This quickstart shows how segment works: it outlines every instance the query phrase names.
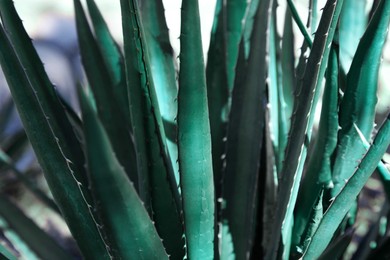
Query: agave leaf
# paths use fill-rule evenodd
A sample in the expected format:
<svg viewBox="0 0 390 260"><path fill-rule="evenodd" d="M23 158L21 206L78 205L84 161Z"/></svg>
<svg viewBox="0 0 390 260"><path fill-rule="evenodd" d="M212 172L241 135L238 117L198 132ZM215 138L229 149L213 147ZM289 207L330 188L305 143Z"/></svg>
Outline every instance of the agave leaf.
<svg viewBox="0 0 390 260"><path fill-rule="evenodd" d="M61 213L59 209L53 200L49 198L46 194L35 185L25 174L18 170L11 158L0 148L0 169L3 164L10 168L15 174L18 180L20 180L26 187L29 190L39 199L47 206L55 212L61 215Z"/></svg>
<svg viewBox="0 0 390 260"><path fill-rule="evenodd" d="M244 18L244 27L243 32L245 55L245 59L248 59L250 51L251 39L252 34L255 20L256 12L257 14L258 6L260 1L258 0L250 0L249 4L248 4L246 12ZM236 85L235 81L233 85ZM237 73L237 69L236 67L236 71Z"/></svg>
<svg viewBox="0 0 390 260"><path fill-rule="evenodd" d="M287 138L289 125L288 120L289 116L287 110L292 109L292 107L288 108L284 98L285 90L283 84L283 68L282 63L283 58L280 56L284 54L280 48L281 39L278 35L277 28L277 18L276 14L277 4L276 0L273 4L270 33L269 60L269 73L268 92L271 115L271 136L275 139L274 144L276 171L280 171L284 158L284 153L287 142ZM292 92L291 92L288 98L292 98ZM292 64L292 70L294 70L293 63ZM294 59L292 55L292 63ZM287 88L292 87L293 86L287 86ZM290 54L284 53L288 55Z"/></svg>
<svg viewBox="0 0 390 260"><path fill-rule="evenodd" d="M228 216L227 217L226 206L227 195L234 186L234 179L226 174L226 165L223 172L222 185L222 208L221 239L220 243L221 251L221 260L230 259L236 259L236 254L232 236L231 225L227 220ZM242 38L239 48L240 48L237 63L235 81L236 86L240 86L244 85L246 77L247 66L245 50L245 40L246 39ZM236 87L233 90L233 96L235 100L237 95L238 94L234 94L238 91ZM229 123L235 110L237 113L237 110L235 109L230 112Z"/></svg>
<svg viewBox="0 0 390 260"><path fill-rule="evenodd" d="M390 199L390 173L388 169L385 164L381 161L380 161L378 165L376 170L378 171L380 179L381 179L387 198ZM368 142L365 138L363 134L358 127L354 123L354 127L360 138L366 150L368 150L370 146Z"/></svg>
<svg viewBox="0 0 390 260"><path fill-rule="evenodd" d="M323 197L324 189L321 189L319 194L316 199L315 203L312 207L310 213L309 220L307 224L306 228L302 236L300 246L302 249L301 253L302 252L306 249L308 244L310 243L311 239L315 232L323 216Z"/></svg>
<svg viewBox="0 0 390 260"><path fill-rule="evenodd" d="M209 116L207 101L207 94L205 73L201 40L200 22L198 1L183 0L181 11L181 28L180 45L181 43L179 82L178 109L178 135L179 165L182 194L188 259L212 259L214 255L214 234L215 197L211 151L211 140Z"/></svg>
<svg viewBox="0 0 390 260"><path fill-rule="evenodd" d="M226 39L226 59L227 79L229 91L230 93L234 87L235 71L236 65L239 53L239 46L243 33L244 26L243 25L243 21L245 17L246 12L249 7L248 1L244 0L231 0L226 2ZM220 23L224 22L222 19Z"/></svg>
<svg viewBox="0 0 390 260"><path fill-rule="evenodd" d="M270 14L272 7L272 1L261 1L258 6L253 24L253 32L250 45L251 49L247 64L244 61L246 57L239 57L235 86L233 90L231 111L229 121L228 130L226 170L223 191L226 206L223 215L223 225L228 225L233 238L235 258L246 259L250 254L255 234L256 198L258 182L258 177L263 139L263 133L266 95L265 97L266 80L268 72L268 64L267 59L269 42ZM242 44L246 44L244 38ZM245 54L241 50L240 55Z"/></svg>
<svg viewBox="0 0 390 260"><path fill-rule="evenodd" d="M333 47L330 54L327 71L325 91L323 97L323 102L317 140L313 149L313 154L309 161L306 174L302 181L298 195L297 204L294 211L293 246L292 250L296 250L300 245L302 240L301 236L309 222L310 212L317 199L313 194L318 194L322 188L328 188L332 186L331 173L331 157L337 144L338 120L338 75L339 67L338 63L337 50Z"/></svg>
<svg viewBox="0 0 390 260"><path fill-rule="evenodd" d="M16 206L3 195L0 195L0 213L1 217L5 220L10 227L28 246L36 255L42 259L70 259L70 256L49 236L41 229L29 218Z"/></svg>
<svg viewBox="0 0 390 260"><path fill-rule="evenodd" d="M333 181L335 185L331 195L336 196L346 182L343 181L350 177L358 163L358 161L365 152L364 148L358 140L360 139L353 127L354 123L361 130L366 139L369 139L374 123L375 111L375 107L377 100L377 89L378 73L382 51L386 37L390 20L390 1L382 1L379 5L369 25L360 42L347 77L347 87L344 96L340 105L339 119L341 128L339 136L338 146L333 169Z"/></svg>
<svg viewBox="0 0 390 260"><path fill-rule="evenodd" d="M310 20L310 24L311 34L313 35L317 31L318 23L318 12L319 14L318 5L318 0L310 0L309 5L309 10L310 14L309 15L311 16Z"/></svg>
<svg viewBox="0 0 390 260"><path fill-rule="evenodd" d="M360 40L366 28L367 24L366 8L367 2L366 0L346 0L343 7L340 17L339 28L340 60L341 65L344 71L349 71L350 66L351 64Z"/></svg>
<svg viewBox="0 0 390 260"><path fill-rule="evenodd" d="M332 0L327 2L323 12L319 27L314 39L312 50L309 57L304 75L296 91L296 99L292 116L288 142L285 155L285 161L281 173L280 190L276 213L277 218L274 227L273 237L275 238L266 258L267 259L274 259L276 258L280 240L280 232L285 233L283 237L283 245L288 238L286 236L291 228L293 211L295 204L304 163L307 153L307 147L305 147L305 143L310 140L313 116L320 88L327 64L330 48L330 44L334 35L335 29L342 6L343 0Z"/></svg>
<svg viewBox="0 0 390 260"><path fill-rule="evenodd" d="M164 122L164 129L167 135L167 147L170 155L171 163L173 167L177 183L179 183L177 142L176 138L177 134L176 132L177 100L177 88L176 73L173 55L173 50L170 43L169 37L169 33L164 14L164 7L161 0L155 1L140 1L140 7L142 22L144 27L145 37L150 60L151 74L153 78L156 93L159 104L162 119L174 127L169 128L165 128L166 124ZM173 140L169 136L174 136Z"/></svg>
<svg viewBox="0 0 390 260"><path fill-rule="evenodd" d="M340 236L333 242L329 245L327 249L322 253L318 259L320 260L335 259L339 259L345 252L350 243L351 243L355 229L350 228L347 232Z"/></svg>
<svg viewBox="0 0 390 260"><path fill-rule="evenodd" d="M207 89L208 103L210 118L210 123L213 146L213 155L214 173L219 175L222 168L222 161L221 157L224 152L224 145L222 141L226 134L226 125L228 109L228 104L229 92L227 80L227 71L226 28L227 10L222 0L217 1L213 24L208 54L206 71Z"/></svg>
<svg viewBox="0 0 390 260"><path fill-rule="evenodd" d="M41 64L36 53L33 48L12 5L12 1L0 1L0 9L4 25L11 31L15 41L14 43L19 52L17 56L2 27L0 29L0 40L2 48L0 55L0 61L13 97L30 141L35 151L38 160L43 169L47 181L54 197L70 229L85 257L90 258L108 258L107 251L98 231L90 210L91 197L86 188L88 184L82 162L84 157L63 111L56 98L54 90L48 84L38 84L36 76L40 75L44 80L46 77ZM39 73L34 72L39 69Z"/></svg>
<svg viewBox="0 0 390 260"><path fill-rule="evenodd" d="M110 75L112 82L113 86L112 91L115 97L118 101L127 126L131 128L131 120L128 100L127 97L126 78L125 73L124 58L118 45L111 34L106 23L103 18L94 0L88 0L87 4L92 23L96 37L96 41L101 51L104 60L106 64L107 71Z"/></svg>
<svg viewBox="0 0 390 260"><path fill-rule="evenodd" d="M273 221L275 217L275 207L277 199L277 191L278 181L276 169L275 164L275 158L272 144L271 140L270 135L269 125L265 124L265 142L263 147L265 154L263 158L265 157L265 175L261 170L260 173L261 175L259 180L261 187L258 188L261 193L259 197L259 202L260 204L262 199L262 208L260 211L260 205L257 219L262 221L262 223L258 222L258 231L261 227L262 232L257 231L257 237L260 233L262 236L261 241L262 249L268 248L269 243L272 241L271 233ZM266 122L268 121L267 118L268 115L266 115ZM259 257L263 257L262 253ZM259 244L257 247L261 247Z"/></svg>
<svg viewBox="0 0 390 260"><path fill-rule="evenodd" d="M293 94L294 90L295 72L295 57L294 53L295 51L294 38L291 13L289 8L287 8L286 11L282 42L281 58L282 76L282 93L284 101L280 98L280 107L284 114L285 118L291 118L291 115L293 107L294 98ZM279 150L279 162L284 157L284 150L282 147L283 151L283 157ZM290 128L290 120L287 120L286 124L287 130ZM279 141L281 147L285 146L284 143L284 139ZM278 167L281 168L281 166Z"/></svg>
<svg viewBox="0 0 390 260"><path fill-rule="evenodd" d="M226 23L227 15L227 8L222 0L218 0L216 5L208 55L206 70L207 92L212 148L212 157L216 202L216 209L215 226L220 228L221 214L222 181L223 163L226 150L226 146L227 124L227 119L229 107L229 91L227 69L227 53L226 49L227 41ZM222 238L222 229L215 232L214 253L217 260L219 256L218 246L220 243L220 238ZM228 254L229 249L221 249L221 259L226 259Z"/></svg>
<svg viewBox="0 0 390 260"><path fill-rule="evenodd" d="M126 104L115 98L126 95L126 90L122 90L121 95L115 95L116 89L126 87L118 82L117 76L113 74L115 69L111 67L113 62L111 60L108 66L100 49L89 27L87 19L79 0L74 0L77 30L82 61L92 90L95 98L99 116L110 138L116 155L121 164L129 175L130 179L136 184L138 184L138 178L136 167L136 161L131 138L129 125L124 124L126 121L127 109L120 107ZM106 35L105 37L101 36L98 38L109 41L109 36ZM113 57L114 54L106 52L106 56ZM135 186L138 190L138 185Z"/></svg>
<svg viewBox="0 0 390 260"><path fill-rule="evenodd" d="M68 119L70 123L71 124L77 138L80 142L81 143L83 143L84 137L82 126L82 122L79 116L74 109L70 106L66 100L65 100L60 96L58 96L65 111Z"/></svg>
<svg viewBox="0 0 390 260"><path fill-rule="evenodd" d="M40 100L40 105L44 111L45 115L52 124L53 131L58 135L66 132L66 141L62 145L67 147L69 152L64 151L65 155L73 162L78 171L76 174L78 179L83 185L87 186L86 176L82 172L83 155L80 145L77 140L68 121L65 119L65 112L61 109L60 102L53 86L50 82L45 71L42 63L37 53L32 44L31 40L27 34L17 13L11 0L6 0L0 2L0 13L4 28L11 43L14 46L16 54L23 68L26 75L34 88L37 99ZM65 138L61 136L57 136L57 138ZM59 131L59 129L63 129L63 131Z"/></svg>
<svg viewBox="0 0 390 260"><path fill-rule="evenodd" d="M96 202L98 215L102 222L107 238L107 243L113 257L127 259L168 259L166 252L154 226L134 187L116 158L108 137L100 122L88 101L84 93L81 91L80 97L83 116L87 155L89 177L91 182L92 194Z"/></svg>
<svg viewBox="0 0 390 260"><path fill-rule="evenodd" d="M379 2L380 4L381 0L373 0L372 6L369 13L369 20L371 20L376 10L379 5Z"/></svg>
<svg viewBox="0 0 390 260"><path fill-rule="evenodd" d="M124 40L126 72L131 115L133 124L133 131L137 156L138 170L139 176L143 178L142 187L141 197L150 213L153 212L152 218L156 223L157 230L167 249L168 254L173 254L177 257L184 254L183 230L180 216L181 206L178 189L166 144L166 138L151 72L143 28L139 15L139 9L136 1L121 0Z"/></svg>
<svg viewBox="0 0 390 260"><path fill-rule="evenodd" d="M276 12L276 8L274 6L272 9L272 18L270 19L269 40L268 52L269 54L268 79L267 77L268 103L268 108L270 115L270 122L269 120L271 137L274 146L274 150L277 151L276 155L277 159L275 159L279 162L280 153L284 154L284 151L280 152L279 147L280 128L284 127L285 129L285 124L280 125L279 117L281 116L281 111L282 109L279 105L279 88L280 82L278 82L278 71L277 50L278 42L277 37L275 16Z"/></svg>
<svg viewBox="0 0 390 260"><path fill-rule="evenodd" d="M306 42L310 49L313 45L313 41L312 38L309 33L298 12L293 1L294 0L287 0L288 6L295 21L302 34L303 35Z"/></svg>
<svg viewBox="0 0 390 260"><path fill-rule="evenodd" d="M303 257L307 259L316 259L325 249L330 242L335 232L347 213L353 205L359 193L376 167L389 146L390 144L390 113L389 115L379 130L372 145L360 163L357 169L337 196L326 211L320 224L310 243L308 248Z"/></svg>

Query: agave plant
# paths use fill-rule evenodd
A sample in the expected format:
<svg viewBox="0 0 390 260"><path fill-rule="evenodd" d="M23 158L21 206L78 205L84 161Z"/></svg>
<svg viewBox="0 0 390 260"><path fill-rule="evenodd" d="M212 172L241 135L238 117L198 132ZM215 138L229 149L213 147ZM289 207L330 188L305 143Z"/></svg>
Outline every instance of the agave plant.
<svg viewBox="0 0 390 260"><path fill-rule="evenodd" d="M385 118L379 130L374 129L375 107L377 102L379 66L390 20L390 0L373 1L370 14L365 13L369 0L328 0L320 13L316 0L310 0L306 26L291 0L284 15L283 33L278 32L279 14L277 0L218 0L206 65L203 56L198 0L182 0L179 68L177 73L161 0L151 1L120 0L124 43L123 50L114 40L94 0L87 0L84 7L79 0L74 0L75 13L82 61L88 81L79 85L78 90L82 117L55 91L11 1L0 0L0 62L25 129L56 204L15 167L6 150L0 157L34 193L65 220L84 257L88 259L296 259L335 259L344 255L357 225L358 196L374 171L378 170L386 195L390 199L390 173L381 160L390 144L390 117ZM17 249L21 242L32 254L42 259L70 259L69 253L57 244L5 196L0 196L0 219L21 239L12 244ZM352 258L383 257L387 256L388 228L379 228L390 212L385 205ZM9 244L0 247L2 255L15 260L15 251ZM300 55L296 57L294 45L298 36L304 36ZM318 103L322 104L320 123L315 127L314 114ZM293 31L293 22L298 25L300 32Z"/></svg>

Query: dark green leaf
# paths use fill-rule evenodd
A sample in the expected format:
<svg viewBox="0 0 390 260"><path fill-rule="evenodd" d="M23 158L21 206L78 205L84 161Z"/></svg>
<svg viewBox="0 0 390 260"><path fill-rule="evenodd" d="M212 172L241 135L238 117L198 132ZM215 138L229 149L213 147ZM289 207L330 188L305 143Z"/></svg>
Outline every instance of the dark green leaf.
<svg viewBox="0 0 390 260"><path fill-rule="evenodd" d="M366 139L369 139L374 125L375 111L375 107L377 99L378 74L382 50L385 42L390 20L390 1L382 1L379 5L369 25L360 42L347 77L347 85L345 93L340 106L339 118L341 130L340 131L338 145L333 170L333 181L336 186L332 190L332 196L335 197L344 185L346 180L351 176L359 161L365 151L353 126L354 123L362 132Z"/></svg>
<svg viewBox="0 0 390 260"><path fill-rule="evenodd" d="M83 116L87 155L89 176L91 183L91 191L97 206L97 213L103 225L104 234L107 236L107 243L112 256L119 259L168 259L166 252L154 226L134 187L116 158L107 135L86 97L81 90L80 99Z"/></svg>
<svg viewBox="0 0 390 260"><path fill-rule="evenodd" d="M296 91L296 97L291 123L288 142L285 155L285 162L282 168L279 197L276 212L277 217L275 222L273 236L274 240L272 246L268 252L266 259L275 259L278 251L280 239L280 232L284 233L283 236L283 245L289 239L288 235L292 226L292 218L302 172L307 153L307 147L304 146L310 139L314 115L313 111L317 103L321 85L326 68L331 44L343 2L343 0L332 0L327 2L324 8L318 31L315 36L312 49L307 64L303 78L299 80L299 85Z"/></svg>
<svg viewBox="0 0 390 260"><path fill-rule="evenodd" d="M178 157L176 135L177 137L176 128L177 104L177 88L176 73L173 54L173 50L170 43L168 28L165 19L163 2L161 0L155 1L140 1L142 22L144 29L148 52L149 54L150 66L161 115L164 121L174 126L174 128L166 128L164 123L164 128L168 138L167 142L167 146L174 171L177 183L179 183L178 163L177 162ZM169 133L173 133L175 139L170 139L168 136Z"/></svg>
<svg viewBox="0 0 390 260"><path fill-rule="evenodd" d="M225 207L223 211L223 225L228 226L233 238L235 258L244 259L250 254L256 227L255 218L257 206L256 198L258 182L258 177L263 139L264 128L266 79L268 73L267 50L269 39L270 18L267 14L271 12L272 6L272 1L261 1L258 6L253 24L253 31L250 44L250 54L246 65L243 49L245 39L241 43L241 50L237 63L236 80L232 98L232 106L229 120L227 141L226 168L223 187L223 196Z"/></svg>
<svg viewBox="0 0 390 260"><path fill-rule="evenodd" d="M209 118L205 72L201 39L201 33L198 1L183 0L181 11L181 26L180 45L181 43L179 82L178 109L178 140L180 177L183 200L183 205L186 237L188 259L212 259L214 255L215 211L215 195L213 178L210 125Z"/></svg>
<svg viewBox="0 0 390 260"><path fill-rule="evenodd" d="M293 250L300 246L302 239L301 237L309 221L310 212L318 197L312 195L317 194L324 188L328 188L332 186L331 173L331 157L337 144L338 120L338 74L339 68L336 48L332 48L328 63L326 84L323 99L323 103L321 113L321 117L316 141L312 156L309 161L307 171L301 183L296 206L294 213L293 244Z"/></svg>
<svg viewBox="0 0 390 260"><path fill-rule="evenodd" d="M373 143L368 151L360 163L357 169L337 196L326 211L320 224L310 243L308 248L304 255L304 258L309 259L315 259L322 253L330 242L335 232L347 213L354 204L354 202L359 193L378 164L384 154L390 145L390 113L388 117L384 122L375 138Z"/></svg>
<svg viewBox="0 0 390 260"><path fill-rule="evenodd" d="M127 103L117 99L118 95L122 97L128 95L125 89L126 85L120 82L122 76L116 71L119 69L111 67L115 61L106 62L104 58L108 56L111 58L114 56L115 51L106 51L104 57L89 27L87 19L79 0L74 0L77 30L78 30L79 43L83 65L96 101L97 111L108 134L116 155L121 164L129 175L130 178L138 188L138 177L136 167L136 160L130 133L130 125L128 125L129 120L125 118L128 116L127 108L122 106L127 106ZM101 36L98 38L111 42L107 33L105 37ZM121 94L114 94L121 87ZM101 44L105 44L103 41Z"/></svg>
<svg viewBox="0 0 390 260"><path fill-rule="evenodd" d="M178 189L166 144L166 138L158 103L149 61L143 28L139 15L139 10L136 1L121 0L122 14L122 22L124 34L124 41L126 72L130 106L130 110L133 124L133 130L140 182L140 196L155 223L158 233L163 240L164 245L167 249L167 253L179 258L184 254L184 246L182 221L180 217L181 205Z"/></svg>
<svg viewBox="0 0 390 260"><path fill-rule="evenodd" d="M91 200L90 195L86 188L88 184L83 165L83 155L60 104L51 85L39 84L37 76L46 79L42 64L39 60L24 29L13 7L12 1L0 1L0 11L2 15L4 26L6 20L10 22L8 28L11 32L19 52L17 57L2 27L0 29L0 40L2 48L0 54L0 62L7 78L13 98L18 109L29 139L33 146L39 162L43 169L47 181L54 197L70 229L85 257L90 258L108 258L107 252L92 216L90 204ZM40 71L35 73L35 69Z"/></svg>

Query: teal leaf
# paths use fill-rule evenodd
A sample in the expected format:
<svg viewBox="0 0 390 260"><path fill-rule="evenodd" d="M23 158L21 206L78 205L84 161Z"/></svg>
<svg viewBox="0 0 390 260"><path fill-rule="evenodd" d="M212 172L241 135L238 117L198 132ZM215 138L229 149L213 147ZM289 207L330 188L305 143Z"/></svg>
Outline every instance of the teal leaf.
<svg viewBox="0 0 390 260"><path fill-rule="evenodd" d="M178 138L179 164L181 187L182 192L187 254L189 259L210 259L214 258L215 210L215 195L213 178L210 125L209 118L205 72L201 39L200 21L198 1L183 0L181 11L181 29L180 42L181 46L180 59L178 106Z"/></svg>

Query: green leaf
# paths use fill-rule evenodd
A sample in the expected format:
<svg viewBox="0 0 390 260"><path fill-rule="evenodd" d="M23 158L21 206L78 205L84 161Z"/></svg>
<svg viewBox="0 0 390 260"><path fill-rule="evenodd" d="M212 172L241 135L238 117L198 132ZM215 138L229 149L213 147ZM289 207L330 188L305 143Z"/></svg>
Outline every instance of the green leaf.
<svg viewBox="0 0 390 260"><path fill-rule="evenodd" d="M321 220L323 216L323 197L324 189L321 189L319 195L318 195L314 204L311 209L307 225L305 230L302 236L300 246L303 250L300 252L306 251L305 250L310 242L312 237L317 229Z"/></svg>
<svg viewBox="0 0 390 260"><path fill-rule="evenodd" d="M121 0L122 14L122 22L124 34L124 41L126 72L131 115L133 124L133 130L138 167L138 171L141 182L140 191L140 196L155 223L158 233L163 240L164 245L167 249L167 253L179 258L184 255L184 246L182 221L180 217L181 205L178 189L166 144L166 138L155 89L151 72L143 28L139 15L139 9L136 1Z"/></svg>
<svg viewBox="0 0 390 260"><path fill-rule="evenodd" d="M248 59L250 51L251 38L253 30L254 24L255 16L257 12L259 3L261 1L257 0L251 0L247 6L247 9L244 18L244 24L243 35L244 43L245 55L245 59ZM237 67L236 69L236 74L237 72Z"/></svg>
<svg viewBox="0 0 390 260"><path fill-rule="evenodd" d="M265 162L262 167L265 168L265 175L260 168L260 173L265 176L259 176L260 180L259 181L259 193L263 195L259 195L259 204L263 199L262 210L259 205L258 215L257 219L262 221L262 223L258 222L257 225L257 229L261 228L262 232L257 231L257 236L262 233L261 243L263 250L268 247L272 240L272 236L273 222L275 218L275 207L277 199L277 193L278 179L275 164L275 158L272 144L270 136L269 124L265 124L265 139L262 152L266 154L261 156L263 157ZM268 121L266 114L266 122ZM263 254L260 256L263 257Z"/></svg>
<svg viewBox="0 0 390 260"><path fill-rule="evenodd" d="M359 193L378 164L384 154L390 145L390 113L389 115L378 132L372 145L360 163L357 169L331 204L325 213L321 222L307 250L304 255L304 259L316 259L325 249L330 242L335 232L347 213L353 205Z"/></svg>
<svg viewBox="0 0 390 260"><path fill-rule="evenodd" d="M97 111L108 134L116 155L121 164L129 175L130 179L136 184L136 188L138 188L138 179L136 167L136 159L130 134L130 125L128 125L129 120L125 118L128 114L127 109L120 106L127 106L127 103L116 98L119 96L126 96L127 94L124 83L119 83L121 75L115 75L117 69L111 67L115 61L106 62L102 53L89 27L87 19L79 0L74 0L77 30L82 61L87 76L96 101ZM113 51L105 51L106 57L114 57ZM110 41L108 34L104 37L100 35L99 39L103 39ZM115 93L118 88L122 88L120 95ZM97 20L96 14L92 16ZM102 41L101 45L106 44Z"/></svg>
<svg viewBox="0 0 390 260"><path fill-rule="evenodd" d="M366 0L345 0L342 11L340 15L340 20L338 29L339 33L340 54L340 62L342 67L345 72L349 71L351 64L360 40L366 28L367 24L366 8L367 2Z"/></svg>
<svg viewBox="0 0 390 260"><path fill-rule="evenodd" d="M112 91L116 99L120 104L120 108L124 117L127 126L131 126L129 105L127 95L126 80L125 71L124 58L121 52L120 48L111 34L108 27L101 14L94 0L87 0L87 5L96 37L96 41L101 52L104 60L106 64L107 72L110 76L113 84Z"/></svg>
<svg viewBox="0 0 390 260"><path fill-rule="evenodd" d="M286 9L282 43L281 49L282 48L280 61L282 69L282 88L283 93L282 93L284 101L280 98L280 106L285 118L289 119L291 116L293 108L294 98L293 94L294 90L295 74L295 54L294 56L295 49L294 38L291 13L289 8ZM279 140L280 146L285 147L285 142L287 142L287 136L285 136L283 140ZM286 120L285 125L286 123L287 131L290 127L290 120ZM279 156L279 162L284 157L284 153L283 157ZM279 171L281 170L281 166L279 166ZM280 148L279 152L280 155Z"/></svg>
<svg viewBox="0 0 390 260"><path fill-rule="evenodd" d="M45 71L42 63L37 53L32 44L31 40L27 34L19 17L13 5L13 1L8 0L0 2L0 14L2 19L3 25L9 39L10 43L13 47L26 76L34 88L36 97L49 122L52 122L51 127L57 138L65 140L61 145L65 148L64 153L66 157L72 161L77 169L76 173L78 181L87 187L87 183L86 176L82 173L83 169L83 154L79 143L73 132L69 121L65 119L66 116L56 92Z"/></svg>
<svg viewBox="0 0 390 260"><path fill-rule="evenodd" d="M303 35L306 42L310 49L313 45L313 41L307 30L307 29L302 20L297 10L293 1L294 0L287 0L288 6L295 21L302 34Z"/></svg>
<svg viewBox="0 0 390 260"><path fill-rule="evenodd" d="M224 156L226 152L227 119L230 107L230 93L228 84L227 65L227 53L226 49L227 41L226 23L227 15L227 8L222 0L217 0L212 30L206 68L207 96L212 146L212 157L214 180L216 203L216 208L215 227L219 228L215 233L214 250L215 258L226 259L229 249L222 248L220 251L217 247L221 244L222 232L225 232L220 228L222 202L220 199L222 195L223 168ZM221 250L221 257L219 255Z"/></svg>
<svg viewBox="0 0 390 260"><path fill-rule="evenodd" d="M306 173L300 186L296 207L294 211L293 246L292 250L296 250L300 246L302 239L301 237L309 221L310 216L310 212L318 198L312 194L318 194L322 189L331 187L333 185L331 177L331 157L337 145L338 121L338 75L339 67L336 47L332 47L328 63L325 90L323 96L323 102L317 140L314 146L312 156L309 160Z"/></svg>
<svg viewBox="0 0 390 260"><path fill-rule="evenodd" d="M161 0L155 1L140 1L141 18L144 29L150 63L151 73L153 80L161 114L164 121L174 126L173 128L166 128L164 123L164 129L168 137L167 146L174 171L177 183L179 183L177 142L176 138L177 134L176 130L177 102L177 86L176 71L174 62L173 51L169 38L169 33L164 14L164 7ZM169 135L175 136L170 140Z"/></svg>
<svg viewBox="0 0 390 260"><path fill-rule="evenodd" d="M244 0L232 0L226 2L226 34L225 38L226 42L226 63L227 79L229 92L231 92L233 88L234 84L235 74L236 65L239 53L239 46L243 33L244 28L243 23L247 10L249 7L248 1ZM221 20L220 23L224 23L224 20Z"/></svg>
<svg viewBox="0 0 390 260"><path fill-rule="evenodd" d="M390 173L388 169L385 164L381 161L380 161L378 165L376 170L378 171L379 175L380 178L383 185L384 190L388 199L390 199ZM360 139L364 146L366 150L368 150L370 146L370 145L366 139L365 138L363 134L358 127L354 123L354 127L360 138Z"/></svg>
<svg viewBox="0 0 390 260"><path fill-rule="evenodd" d="M250 254L255 234L255 220L257 205L256 199L260 161L263 142L265 107L266 97L265 93L268 70L267 54L269 41L270 16L266 15L272 10L272 1L261 1L258 6L253 24L253 32L251 38L249 58L246 64L244 51L245 37L241 43L241 51L237 63L236 80L232 98L232 106L229 120L227 141L226 170L224 177L223 198L226 205L223 211L223 225L228 226L233 238L235 256L239 259L244 259Z"/></svg>
<svg viewBox="0 0 390 260"><path fill-rule="evenodd" d="M214 223L215 201L211 149L211 140L205 72L201 39L200 21L198 1L183 0L181 11L181 28L180 45L181 43L179 82L178 109L178 135L179 165L183 204L188 259L212 259L214 255L214 240L215 228Z"/></svg>
<svg viewBox="0 0 390 260"><path fill-rule="evenodd" d="M349 229L347 232L340 236L332 243L328 246L328 247L321 255L318 259L321 260L334 259L338 259L343 256L343 255L347 249L352 240L355 229Z"/></svg>
<svg viewBox="0 0 390 260"><path fill-rule="evenodd" d="M3 194L0 197L0 214L2 218L6 221L9 226L27 245L39 258L44 259L70 259L70 255L69 255L47 234L41 229L29 218L16 206L7 198Z"/></svg>
<svg viewBox="0 0 390 260"><path fill-rule="evenodd" d="M217 198L222 197L221 184L222 186L223 156L226 151L226 143L224 140L227 134L227 119L229 111L229 91L227 70L226 31L226 26L225 19L227 18L226 11L227 13L226 6L219 0L216 7L213 26L208 54L206 71L207 89L208 104L212 146L212 158L215 188ZM220 208L219 202L217 207ZM218 215L218 221L220 220Z"/></svg>
<svg viewBox="0 0 390 260"><path fill-rule="evenodd" d="M375 112L375 107L377 99L378 73L382 51L386 37L390 20L390 1L382 1L379 5L369 25L360 42L347 77L347 87L344 96L340 105L339 119L341 128L339 136L338 146L333 169L333 181L335 185L331 195L335 197L344 185L346 180L350 177L357 165L359 160L365 152L364 148L358 140L360 139L353 126L354 123L362 132L366 139L370 138L371 132L374 124Z"/></svg>
<svg viewBox="0 0 390 260"><path fill-rule="evenodd" d="M275 156L277 157L276 161L279 163L280 154L284 155L284 149L279 149L279 144L280 128L285 128L283 121L281 126L279 118L283 115L281 112L282 108L279 104L279 99L283 93L279 93L279 86L280 84L278 76L278 63L277 59L278 41L277 36L275 15L276 13L276 9L274 6L272 13L272 18L270 19L269 40L268 55L269 53L269 60L267 84L268 96L268 108L270 115L270 122L269 120L271 136L275 151L277 151ZM286 135L289 133L285 132L284 135Z"/></svg>
<svg viewBox="0 0 390 260"><path fill-rule="evenodd" d="M309 19L310 23L311 34L313 35L317 31L318 23L318 16L319 12L318 7L318 0L310 0L309 5L309 10L310 8L309 14L309 16L311 12L311 18Z"/></svg>
<svg viewBox="0 0 390 260"><path fill-rule="evenodd" d="M97 205L97 213L102 222L109 248L113 257L125 259L168 259L166 252L154 226L133 185L129 180L115 156L108 137L100 122L84 94L81 90L80 98L83 117L87 156L89 178L91 182L91 188L92 194Z"/></svg>
<svg viewBox="0 0 390 260"><path fill-rule="evenodd" d="M19 51L17 56L2 27L0 29L0 40L1 46L0 61L14 100L29 138L53 195L70 229L85 257L90 258L108 258L107 252L91 213L91 202L90 193L86 190L88 183L83 164L83 155L69 123L51 85L46 84L45 76L42 65L15 11L11 1L0 1L0 8L3 24L12 35L15 47ZM45 84L40 84L40 79L44 80Z"/></svg>
<svg viewBox="0 0 390 260"><path fill-rule="evenodd" d="M284 233L283 238L283 244L285 244L288 238L288 234L292 224L292 218L300 181L307 152L305 145L310 139L315 107L319 95L319 91L325 72L331 44L343 2L343 0L332 0L327 2L322 15L318 30L315 36L312 49L308 60L303 78L299 81L299 85L296 91L296 97L291 123L288 142L285 155L285 162L281 172L281 176L279 197L276 212L277 217L275 222L273 235L274 239L272 246L267 253L266 259L275 259L278 251L280 239L280 232Z"/></svg>

